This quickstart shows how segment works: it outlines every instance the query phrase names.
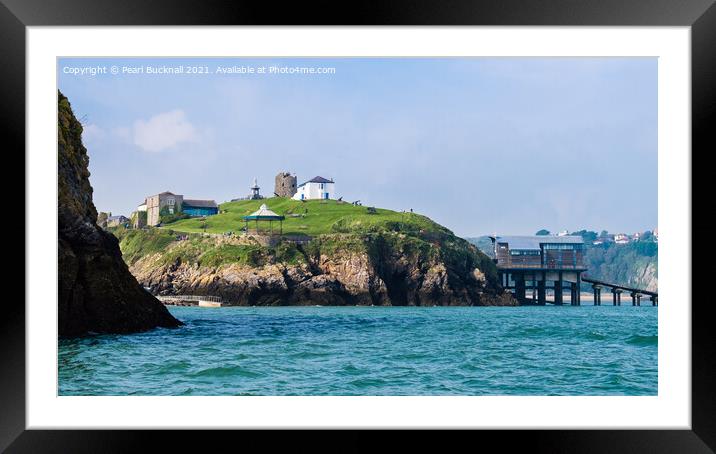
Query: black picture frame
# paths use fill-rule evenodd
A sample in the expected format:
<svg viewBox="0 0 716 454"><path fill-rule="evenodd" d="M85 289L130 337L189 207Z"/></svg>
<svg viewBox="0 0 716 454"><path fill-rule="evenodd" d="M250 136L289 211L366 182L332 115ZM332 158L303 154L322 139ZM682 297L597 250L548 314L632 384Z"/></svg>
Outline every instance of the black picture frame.
<svg viewBox="0 0 716 454"><path fill-rule="evenodd" d="M338 2L319 1L295 2L279 5L270 2L163 0L152 1L70 0L49 3L37 0L0 0L0 43L3 69L0 73L3 107L0 112L8 154L24 155L25 145L25 62L26 26L140 25L474 25L619 26L690 26L692 41L692 159L714 150L711 119L716 103L716 7L713 0L497 0L477 2L467 0L425 1L406 0ZM708 316L709 298L696 298L698 287L692 287L692 430L603 430L493 431L467 431L444 436L443 450L464 443L477 447L498 446L530 452L708 453L716 451L716 376L713 365L716 354L716 339ZM129 452L146 450L155 442L165 451L184 449L200 435L204 450L214 450L224 446L245 449L266 449L266 434L235 434L231 431L216 431L207 436L185 431L132 431L110 430L50 431L25 429L25 307L15 301L4 301L0 327L0 449L9 452ZM367 431L349 432L335 431L330 435L337 441L323 445L328 449L339 451L371 451L376 445ZM380 443L380 447L389 449L424 443L426 433L411 432ZM311 433L290 432L290 437L271 437L272 449L283 439L295 447L305 444L313 449L320 446L307 438ZM692 282L696 283L710 270L693 266ZM693 207L701 194L693 188ZM693 227L693 238L701 231Z"/></svg>

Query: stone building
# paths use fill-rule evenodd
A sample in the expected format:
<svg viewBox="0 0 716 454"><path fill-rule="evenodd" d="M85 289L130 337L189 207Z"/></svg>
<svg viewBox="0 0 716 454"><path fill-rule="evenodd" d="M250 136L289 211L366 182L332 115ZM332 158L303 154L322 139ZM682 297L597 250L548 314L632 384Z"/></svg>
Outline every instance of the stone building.
<svg viewBox="0 0 716 454"><path fill-rule="evenodd" d="M107 224L106 222L107 227L116 227L121 225L127 227L129 226L130 220L130 219L122 215L117 215L119 216L109 216L107 219Z"/></svg>
<svg viewBox="0 0 716 454"><path fill-rule="evenodd" d="M143 228L147 226L147 210L146 199L142 203L138 205L137 209L131 213L130 217L133 228L137 229L139 228Z"/></svg>
<svg viewBox="0 0 716 454"><path fill-rule="evenodd" d="M183 195L177 195L167 191L146 198L147 225L152 226L157 226L160 222L160 213L163 208L166 207L169 214L173 214L182 210Z"/></svg>
<svg viewBox="0 0 716 454"><path fill-rule="evenodd" d="M275 190L274 192L277 197L284 197L291 198L297 191L297 180L296 176L291 174L287 172L281 172L276 175L275 180Z"/></svg>
<svg viewBox="0 0 716 454"><path fill-rule="evenodd" d="M187 199L183 196L166 191L159 194L147 197L144 204L141 204L132 215L132 223L135 228L141 228L145 226L156 226L160 223L163 209L166 214L170 214L182 213L187 216L192 217L199 217L210 216L218 214L218 204L213 200Z"/></svg>

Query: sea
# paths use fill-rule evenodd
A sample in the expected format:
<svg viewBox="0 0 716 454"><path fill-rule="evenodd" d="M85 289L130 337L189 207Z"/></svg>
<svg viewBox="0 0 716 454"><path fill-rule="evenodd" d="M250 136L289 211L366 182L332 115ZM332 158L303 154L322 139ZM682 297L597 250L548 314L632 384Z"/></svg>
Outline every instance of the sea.
<svg viewBox="0 0 716 454"><path fill-rule="evenodd" d="M658 306L598 306L452 307L168 307L171 313L186 324L177 329L157 329L132 335L96 335L58 341L58 395L267 395L276 396L299 395L441 395L547 395L551 396L658 395Z"/></svg>

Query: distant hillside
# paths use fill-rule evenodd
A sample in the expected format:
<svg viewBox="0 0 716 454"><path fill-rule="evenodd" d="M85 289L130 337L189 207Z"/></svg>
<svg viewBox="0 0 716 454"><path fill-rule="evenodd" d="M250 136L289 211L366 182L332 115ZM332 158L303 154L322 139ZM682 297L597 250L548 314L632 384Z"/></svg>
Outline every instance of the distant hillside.
<svg viewBox="0 0 716 454"><path fill-rule="evenodd" d="M466 240L475 245L478 249L489 257L494 259L494 252L492 242L488 235L477 237L465 238Z"/></svg>
<svg viewBox="0 0 716 454"><path fill-rule="evenodd" d="M591 277L601 280L653 291L658 291L658 243L637 241L623 245L619 244L609 243L588 247L585 257L585 262L588 269L587 274Z"/></svg>
<svg viewBox="0 0 716 454"><path fill-rule="evenodd" d="M634 241L627 244L604 243L599 245L593 245L592 232L582 231L572 234L584 234L586 247L585 264L588 268L587 275L593 278L610 282L653 291L658 291L658 243L649 240L643 241ZM490 257L494 257L491 241L488 236L465 238L475 245L484 253Z"/></svg>

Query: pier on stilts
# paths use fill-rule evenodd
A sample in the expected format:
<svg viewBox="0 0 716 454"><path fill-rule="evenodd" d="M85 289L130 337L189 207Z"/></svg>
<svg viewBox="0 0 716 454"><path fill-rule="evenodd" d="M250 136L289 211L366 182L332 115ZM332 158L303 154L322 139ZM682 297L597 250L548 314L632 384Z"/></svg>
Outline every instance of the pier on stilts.
<svg viewBox="0 0 716 454"><path fill-rule="evenodd" d="M633 306L641 306L641 297L649 297L652 306L658 306L658 293L654 292L606 282L590 278L583 274L587 271L583 261L584 245L582 236L556 236L552 235L522 236L490 236L493 243L495 262L502 287L512 291L515 297L521 305L544 305L548 304L564 305L564 292L567 288L570 294L569 301L570 305L581 306L581 289L583 283L591 284L594 297L594 305L598 306L602 305L602 291L611 292L613 305L621 305L621 294L625 293L631 296ZM548 290L553 294L552 300L548 301Z"/></svg>
<svg viewBox="0 0 716 454"><path fill-rule="evenodd" d="M648 297L652 306L658 306L658 293L646 290L640 289L609 283L584 276L582 279L583 282L591 284L595 297L595 305L601 305L601 293L602 289L609 290L612 294L612 304L615 306L621 306L621 294L625 292L631 296L632 304L634 306L641 306L641 300L643 296Z"/></svg>

